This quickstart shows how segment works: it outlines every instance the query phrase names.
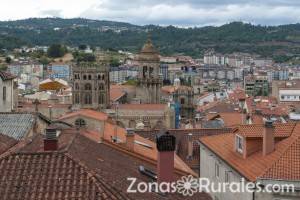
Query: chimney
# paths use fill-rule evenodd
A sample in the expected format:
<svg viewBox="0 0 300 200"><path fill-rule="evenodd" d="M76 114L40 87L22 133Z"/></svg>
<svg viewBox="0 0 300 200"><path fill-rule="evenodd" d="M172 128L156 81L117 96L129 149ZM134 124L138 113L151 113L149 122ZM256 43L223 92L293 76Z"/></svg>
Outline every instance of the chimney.
<svg viewBox="0 0 300 200"><path fill-rule="evenodd" d="M274 127L273 122L274 121L269 120L265 121L265 125L263 133L263 154L264 156L274 151L275 147L274 131Z"/></svg>
<svg viewBox="0 0 300 200"><path fill-rule="evenodd" d="M188 158L191 158L193 155L193 139L192 138L193 134L191 133L189 133L188 136Z"/></svg>
<svg viewBox="0 0 300 200"><path fill-rule="evenodd" d="M58 150L58 146L57 131L55 128L46 128L45 132L44 147L44 151L56 151Z"/></svg>
<svg viewBox="0 0 300 200"><path fill-rule="evenodd" d="M157 137L156 140L158 153L157 160L157 171L158 183L166 182L170 182L174 181L174 153L176 145L176 140L175 136L169 134L169 132L167 132Z"/></svg>
<svg viewBox="0 0 300 200"><path fill-rule="evenodd" d="M126 146L129 150L134 151L134 142L135 136L134 129L129 128L127 129L126 130Z"/></svg>

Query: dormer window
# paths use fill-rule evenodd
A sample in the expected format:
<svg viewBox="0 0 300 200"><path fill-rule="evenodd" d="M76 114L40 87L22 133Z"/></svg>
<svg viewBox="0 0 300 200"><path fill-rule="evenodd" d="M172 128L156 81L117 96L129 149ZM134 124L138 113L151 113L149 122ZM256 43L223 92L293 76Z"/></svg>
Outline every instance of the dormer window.
<svg viewBox="0 0 300 200"><path fill-rule="evenodd" d="M236 146L236 151L240 153L243 153L243 138L241 136L237 135L236 136L235 138L236 142L235 140Z"/></svg>

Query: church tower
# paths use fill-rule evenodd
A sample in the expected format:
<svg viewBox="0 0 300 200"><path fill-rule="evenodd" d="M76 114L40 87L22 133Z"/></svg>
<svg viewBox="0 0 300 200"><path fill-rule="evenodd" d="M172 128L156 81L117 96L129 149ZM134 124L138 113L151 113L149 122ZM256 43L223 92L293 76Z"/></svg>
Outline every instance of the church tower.
<svg viewBox="0 0 300 200"><path fill-rule="evenodd" d="M109 107L109 72L108 67L102 64L98 63L91 63L83 62L73 66L72 71L72 82L73 86L72 91L72 96L73 108L76 109L85 108L99 110Z"/></svg>
<svg viewBox="0 0 300 200"><path fill-rule="evenodd" d="M162 78L160 74L160 59L158 51L155 48L152 43L150 39L148 39L146 43L143 47L139 54L137 59L139 67L138 74L137 98L138 99L143 103L150 103L155 104L160 103L160 90L162 86Z"/></svg>

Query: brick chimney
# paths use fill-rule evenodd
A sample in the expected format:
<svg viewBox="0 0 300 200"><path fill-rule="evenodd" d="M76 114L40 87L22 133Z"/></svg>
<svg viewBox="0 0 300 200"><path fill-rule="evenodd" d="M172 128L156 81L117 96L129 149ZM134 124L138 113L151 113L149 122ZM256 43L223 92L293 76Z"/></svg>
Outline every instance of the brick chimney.
<svg viewBox="0 0 300 200"><path fill-rule="evenodd" d="M45 132L44 145L44 151L57 151L58 149L58 145L57 130L54 128L46 128Z"/></svg>
<svg viewBox="0 0 300 200"><path fill-rule="evenodd" d="M188 145L187 143L188 151L188 158L191 158L193 155L193 139L192 138L193 134L191 133L189 133L188 136Z"/></svg>
<svg viewBox="0 0 300 200"><path fill-rule="evenodd" d="M134 151L134 142L135 136L134 129L129 128L127 129L126 130L126 147L130 150Z"/></svg>
<svg viewBox="0 0 300 200"><path fill-rule="evenodd" d="M157 171L158 183L165 182L170 182L174 181L174 153L176 145L176 140L175 136L169 134L169 132L167 132L157 137L156 140L158 153L157 160Z"/></svg>
<svg viewBox="0 0 300 200"><path fill-rule="evenodd" d="M273 121L269 120L268 119L265 123L263 134L263 155L266 155L274 151L275 147L274 130L274 128Z"/></svg>

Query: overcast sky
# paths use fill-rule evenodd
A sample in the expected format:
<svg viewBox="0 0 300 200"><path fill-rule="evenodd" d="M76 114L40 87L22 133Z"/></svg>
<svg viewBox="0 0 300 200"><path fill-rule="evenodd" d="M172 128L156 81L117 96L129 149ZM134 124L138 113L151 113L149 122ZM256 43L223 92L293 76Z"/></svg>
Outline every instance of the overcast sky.
<svg viewBox="0 0 300 200"><path fill-rule="evenodd" d="M195 26L218 25L233 21L239 21L250 22L254 24L273 25L293 23L300 22L300 0L0 0L0 20L10 20L27 18L32 17L61 17L66 18L81 17L102 20L109 20L127 22L140 25L150 24L186 26Z"/></svg>

